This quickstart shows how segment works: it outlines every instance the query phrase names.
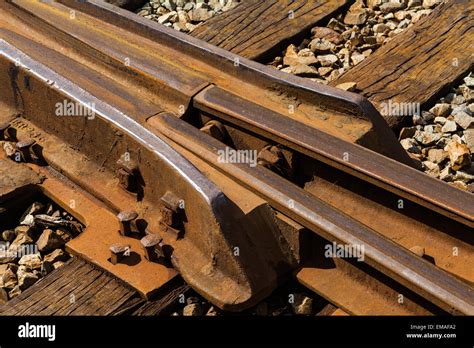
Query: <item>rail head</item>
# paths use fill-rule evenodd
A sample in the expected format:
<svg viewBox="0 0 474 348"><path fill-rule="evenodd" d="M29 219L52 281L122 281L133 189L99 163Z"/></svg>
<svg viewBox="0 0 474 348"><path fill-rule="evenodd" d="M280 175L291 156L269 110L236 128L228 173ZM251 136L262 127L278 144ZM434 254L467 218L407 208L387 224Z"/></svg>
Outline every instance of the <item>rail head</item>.
<svg viewBox="0 0 474 348"><path fill-rule="evenodd" d="M457 220L470 228L474 227L474 204L472 204L472 195L467 192L454 188L415 169L356 144L350 143L316 129L308 129L304 124L288 119L277 113L268 110L217 87L211 86L199 93L194 99L195 107L228 123L267 138L345 172L358 177L368 182L435 211L448 217Z"/></svg>

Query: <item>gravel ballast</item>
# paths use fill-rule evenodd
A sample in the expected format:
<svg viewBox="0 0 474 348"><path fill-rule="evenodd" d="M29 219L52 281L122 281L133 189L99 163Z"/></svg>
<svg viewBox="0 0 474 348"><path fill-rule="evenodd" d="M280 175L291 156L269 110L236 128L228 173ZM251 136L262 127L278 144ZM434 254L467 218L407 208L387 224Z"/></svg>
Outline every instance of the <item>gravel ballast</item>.
<svg viewBox="0 0 474 348"><path fill-rule="evenodd" d="M137 14L179 31L189 33L193 31L196 27L214 16L232 9L237 6L240 0L155 0L151 0L145 4L142 8L137 11Z"/></svg>
<svg viewBox="0 0 474 348"><path fill-rule="evenodd" d="M359 0L354 2L347 12L339 15L335 18L330 19L326 26L317 26L311 29L311 36L298 44L290 44L282 54L268 64L282 71L299 76L309 78L314 81L325 84L336 79L352 67L358 64L368 57L380 47L391 40L395 36L404 31L425 16L430 14L442 1L390 0ZM344 89L355 90L357 86L340 86Z"/></svg>
<svg viewBox="0 0 474 348"><path fill-rule="evenodd" d="M456 187L474 193L474 168L473 164L474 142L474 78L472 72L464 78L461 84L445 96L439 99L431 109L421 111L421 115L414 114L413 119L413 126L402 128L399 138L401 144L412 158L418 162L420 168L429 175L442 180Z"/></svg>

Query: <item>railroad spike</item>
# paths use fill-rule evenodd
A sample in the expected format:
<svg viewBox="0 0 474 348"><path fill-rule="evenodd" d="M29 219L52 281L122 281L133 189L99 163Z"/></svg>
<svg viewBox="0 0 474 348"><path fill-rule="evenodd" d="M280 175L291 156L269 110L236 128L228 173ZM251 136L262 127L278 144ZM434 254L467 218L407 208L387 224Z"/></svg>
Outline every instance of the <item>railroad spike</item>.
<svg viewBox="0 0 474 348"><path fill-rule="evenodd" d="M206 123L200 130L202 132L224 143L227 137L226 134L226 131L224 127L220 122L215 120L211 120Z"/></svg>
<svg viewBox="0 0 474 348"><path fill-rule="evenodd" d="M119 219L120 225L120 233L124 236L129 236L132 232L132 223L137 219L138 215L137 211L132 210L130 211L123 211L118 214L117 217Z"/></svg>
<svg viewBox="0 0 474 348"><path fill-rule="evenodd" d="M115 265L119 263L124 257L129 256L130 252L130 245L122 244L114 244L110 246L111 256L110 260L113 265Z"/></svg>
<svg viewBox="0 0 474 348"><path fill-rule="evenodd" d="M29 162L32 160L31 153L32 146L36 143L36 141L32 139L25 139L25 140L17 142L15 148L20 152L22 160L25 162Z"/></svg>
<svg viewBox="0 0 474 348"><path fill-rule="evenodd" d="M181 201L175 194L169 191L168 191L161 197L161 201L164 205L166 207L176 213L180 211L181 209L180 205Z"/></svg>
<svg viewBox="0 0 474 348"><path fill-rule="evenodd" d="M151 233L144 237L140 240L141 244L144 249L145 253L145 258L151 262L155 262L164 257L164 255L161 242L162 242L162 238L160 238L157 234Z"/></svg>
<svg viewBox="0 0 474 348"><path fill-rule="evenodd" d="M124 189L129 192L135 193L138 188L138 165L133 161L127 158L123 154L117 162L118 167L116 171L116 175L119 180L119 185Z"/></svg>
<svg viewBox="0 0 474 348"><path fill-rule="evenodd" d="M262 165L275 166L276 166L281 159L282 155L281 151L278 147L274 146L268 145L261 150L258 155L257 158L258 163Z"/></svg>
<svg viewBox="0 0 474 348"><path fill-rule="evenodd" d="M165 231L173 231L177 234L178 238L181 237L182 227L182 214L184 213L184 209L181 206L181 200L172 192L168 191L161 197L161 201L163 204L160 208L161 217L161 222L162 226Z"/></svg>
<svg viewBox="0 0 474 348"><path fill-rule="evenodd" d="M286 177L290 175L291 169L285 158L284 154L279 146L271 145L267 145L258 153L257 158L257 164L262 166L276 173Z"/></svg>

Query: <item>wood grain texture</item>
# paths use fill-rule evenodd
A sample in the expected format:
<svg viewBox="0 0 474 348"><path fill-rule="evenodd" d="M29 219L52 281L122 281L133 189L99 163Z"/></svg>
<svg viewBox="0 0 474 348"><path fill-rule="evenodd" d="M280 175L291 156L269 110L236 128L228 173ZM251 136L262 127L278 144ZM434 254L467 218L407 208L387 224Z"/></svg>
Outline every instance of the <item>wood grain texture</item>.
<svg viewBox="0 0 474 348"><path fill-rule="evenodd" d="M250 59L259 60L266 56L304 31L309 31L316 23L329 16L342 6L346 4L348 0L244 0L236 8L212 18L194 30L191 35L215 45ZM290 16L291 12L295 16Z"/></svg>
<svg viewBox="0 0 474 348"><path fill-rule="evenodd" d="M470 0L452 0L440 6L430 15L421 20L378 50L372 55L340 77L329 84L335 86L344 82L355 82L363 95L369 98L381 112L384 104L389 101L399 103L419 103L423 106L432 102L451 85L472 68L474 60L474 2ZM385 116L386 120L393 129L398 127L408 118L404 117Z"/></svg>
<svg viewBox="0 0 474 348"><path fill-rule="evenodd" d="M131 301L138 304L138 296L136 292L108 274L75 257L65 265L41 280L21 294L0 307L0 315L111 315L121 312L122 307Z"/></svg>
<svg viewBox="0 0 474 348"><path fill-rule="evenodd" d="M181 295L185 295L192 289L180 278L164 287L154 300L148 301L143 300L136 291L130 288L121 281L112 276L108 272L101 270L79 258L75 257L69 261L64 266L53 272L16 297L0 307L0 315L27 315L62 316L78 315L93 316L118 316L122 315L147 316L168 315L177 304Z"/></svg>
<svg viewBox="0 0 474 348"><path fill-rule="evenodd" d="M148 301L138 308L131 314L134 316L148 316L169 315L171 310L177 305L181 295L185 295L191 290L188 284L183 284L169 290L160 297L152 301Z"/></svg>

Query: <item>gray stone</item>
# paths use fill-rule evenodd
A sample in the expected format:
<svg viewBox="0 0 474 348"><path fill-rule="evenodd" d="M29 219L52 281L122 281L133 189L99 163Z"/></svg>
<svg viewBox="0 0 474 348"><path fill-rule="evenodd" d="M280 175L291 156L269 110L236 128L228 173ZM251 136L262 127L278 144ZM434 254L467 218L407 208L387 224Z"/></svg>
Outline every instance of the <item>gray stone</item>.
<svg viewBox="0 0 474 348"><path fill-rule="evenodd" d="M208 311L207 310L206 316L217 316L219 315L217 311L214 306L211 306Z"/></svg>
<svg viewBox="0 0 474 348"><path fill-rule="evenodd" d="M65 242L57 233L49 229L45 229L39 238L37 242L38 250L42 252L43 253L47 253L55 249L62 248L60 247L64 246Z"/></svg>
<svg viewBox="0 0 474 348"><path fill-rule="evenodd" d="M439 126L438 125L434 125L430 124L432 125L427 125L423 127L424 132L431 134L436 132L437 126L439 129Z"/></svg>
<svg viewBox="0 0 474 348"><path fill-rule="evenodd" d="M434 107L429 110L433 115L441 117L445 117L448 116L451 110L451 106L449 104L445 103L439 103L441 104L436 104Z"/></svg>
<svg viewBox="0 0 474 348"><path fill-rule="evenodd" d="M457 180L462 181L466 183L470 183L470 182L474 181L474 170L472 167L468 169L470 170L469 171L465 171L461 170L457 171L454 177L454 180Z"/></svg>
<svg viewBox="0 0 474 348"><path fill-rule="evenodd" d="M434 163L438 164L443 162L449 158L448 153L442 149L430 149L428 152L428 160Z"/></svg>
<svg viewBox="0 0 474 348"><path fill-rule="evenodd" d="M159 15L158 21L159 23L164 24L170 22L175 15L177 18L177 13L173 11L173 12L166 13L160 16Z"/></svg>
<svg viewBox="0 0 474 348"><path fill-rule="evenodd" d="M440 173L440 168L438 164L428 161L423 161L423 165L425 169L425 173L426 173L431 176L436 178L439 177Z"/></svg>
<svg viewBox="0 0 474 348"><path fill-rule="evenodd" d="M467 87L472 87L470 88L474 87L474 77L469 76L465 78L464 77L464 81Z"/></svg>
<svg viewBox="0 0 474 348"><path fill-rule="evenodd" d="M454 115L454 120L461 128L466 129L470 128L473 124L474 126L474 117L473 117L469 115L465 112L459 112Z"/></svg>
<svg viewBox="0 0 474 348"><path fill-rule="evenodd" d="M176 8L176 4L174 0L166 0L161 3L163 7L170 11L174 11Z"/></svg>
<svg viewBox="0 0 474 348"><path fill-rule="evenodd" d="M3 287L9 289L13 289L18 283L17 277L13 270L9 268L3 275L2 277Z"/></svg>
<svg viewBox="0 0 474 348"><path fill-rule="evenodd" d="M421 6L422 4L422 0L409 0L407 6L408 9L410 9L414 7Z"/></svg>
<svg viewBox="0 0 474 348"><path fill-rule="evenodd" d="M405 3L403 2L390 1L390 2L385 3L380 6L380 11L381 9L382 13L386 13L395 12L401 10L405 8Z"/></svg>
<svg viewBox="0 0 474 348"><path fill-rule="evenodd" d="M472 128L464 131L463 134L465 141L465 142L469 149L471 153L474 153L474 128Z"/></svg>
<svg viewBox="0 0 474 348"><path fill-rule="evenodd" d="M414 126L415 125L422 125L426 124L426 122L423 118L423 117L417 114L414 114L412 118Z"/></svg>
<svg viewBox="0 0 474 348"><path fill-rule="evenodd" d="M361 62L366 58L364 54L354 53L351 56L351 60L355 66Z"/></svg>
<svg viewBox="0 0 474 348"><path fill-rule="evenodd" d="M326 76L332 72L333 70L333 68L331 67L321 67L319 68L318 69L318 73L322 76Z"/></svg>
<svg viewBox="0 0 474 348"><path fill-rule="evenodd" d="M180 11L177 11L178 15L178 19L180 23L185 24L189 22L190 20L190 18L187 12L182 10L178 10Z"/></svg>
<svg viewBox="0 0 474 348"><path fill-rule="evenodd" d="M302 49L297 53L298 59L297 64L306 65L312 65L317 63L318 61L313 52L309 49ZM288 65L292 65L294 64L290 64Z"/></svg>
<svg viewBox="0 0 474 348"><path fill-rule="evenodd" d="M192 22L198 22L205 21L209 19L213 16L213 12L210 11L204 8L196 8L191 11L190 10L189 16Z"/></svg>
<svg viewBox="0 0 474 348"><path fill-rule="evenodd" d="M193 7L195 6L194 3L190 2L188 2L183 6L183 10L185 11L189 11L195 8Z"/></svg>
<svg viewBox="0 0 474 348"><path fill-rule="evenodd" d="M30 269L40 269L42 264L41 254L28 254L30 255L26 255L22 256L18 263L20 265L28 267Z"/></svg>
<svg viewBox="0 0 474 348"><path fill-rule="evenodd" d="M290 303L293 310L294 314L299 315L311 315L312 313L312 299L306 296L299 294L295 294L294 297L294 301L291 301Z"/></svg>
<svg viewBox="0 0 474 348"><path fill-rule="evenodd" d="M2 232L2 239L5 241L10 243L13 242L17 235L15 231L13 230L6 230Z"/></svg>
<svg viewBox="0 0 474 348"><path fill-rule="evenodd" d="M227 2L225 6L223 7L222 11L225 12L230 10L234 8L238 5L238 1L234 0L227 0Z"/></svg>
<svg viewBox="0 0 474 348"><path fill-rule="evenodd" d="M381 0L367 0L367 6L371 9L375 9L379 8L379 6L385 1Z"/></svg>
<svg viewBox="0 0 474 348"><path fill-rule="evenodd" d="M1 249L0 250L0 265L5 265L13 262L17 259L14 252L10 252L10 250L7 250L6 245L2 245Z"/></svg>
<svg viewBox="0 0 474 348"><path fill-rule="evenodd" d="M405 138L400 141L400 143L404 149L408 152L417 154L421 154L421 150L418 145L416 141L410 138Z"/></svg>
<svg viewBox="0 0 474 348"><path fill-rule="evenodd" d="M281 71L304 77L318 77L319 75L318 70L315 68L311 66L303 65L296 65L286 68L282 69Z"/></svg>
<svg viewBox="0 0 474 348"><path fill-rule="evenodd" d="M466 101L463 95L455 95L452 100L451 103L456 105L460 105L466 102Z"/></svg>
<svg viewBox="0 0 474 348"><path fill-rule="evenodd" d="M455 122L451 120L447 120L445 124L443 125L442 130L443 133L451 133L456 131L457 129L457 127L456 122Z"/></svg>
<svg viewBox="0 0 474 348"><path fill-rule="evenodd" d="M33 245L34 241L28 233L19 233L15 239L10 246L9 250L12 252L15 252L15 250L20 251L23 245L24 246Z"/></svg>
<svg viewBox="0 0 474 348"><path fill-rule="evenodd" d="M461 112L464 112L472 116L472 112L467 105L468 104L460 104L462 105L457 105L453 107L451 111L451 115L453 115L453 116Z"/></svg>
<svg viewBox="0 0 474 348"><path fill-rule="evenodd" d="M21 291L25 290L31 286L39 280L39 277L34 273L27 270L29 269L21 269L21 267L20 267L17 274L18 278L18 285Z"/></svg>
<svg viewBox="0 0 474 348"><path fill-rule="evenodd" d="M287 66L295 65L298 61L298 50L296 46L292 44L287 47L287 48L284 55L283 60L284 65L289 65Z"/></svg>
<svg viewBox="0 0 474 348"><path fill-rule="evenodd" d="M464 144L459 144L457 141L451 140L446 147L443 149L448 152L452 170L459 170L463 168L471 166L471 155L468 147Z"/></svg>
<svg viewBox="0 0 474 348"><path fill-rule="evenodd" d="M465 102L470 103L473 101L474 101L474 90L469 88L470 87L464 86L460 88L463 95Z"/></svg>
<svg viewBox="0 0 474 348"><path fill-rule="evenodd" d="M408 23L412 22L406 17L408 16L409 18L409 12L405 11L401 10L403 11L398 11L394 13L394 17L399 21L408 20ZM400 28L400 25L399 26Z"/></svg>
<svg viewBox="0 0 474 348"><path fill-rule="evenodd" d="M201 305L197 303L193 303L193 304L186 305L183 309L183 316L201 316L202 314L202 309Z"/></svg>
<svg viewBox="0 0 474 348"><path fill-rule="evenodd" d="M311 50L312 51L317 54L322 54L331 52L335 47L335 45L328 40L323 38L317 38L313 40L312 40L309 46Z"/></svg>
<svg viewBox="0 0 474 348"><path fill-rule="evenodd" d="M449 182L449 181L453 181L454 176L455 172L448 166L447 166L440 172L439 177L441 180Z"/></svg>
<svg viewBox="0 0 474 348"><path fill-rule="evenodd" d="M353 10L348 12L344 18L344 23L350 25L360 25L364 24L367 20L368 17L366 9L356 9L358 10Z"/></svg>
<svg viewBox="0 0 474 348"><path fill-rule="evenodd" d="M330 54L328 55L321 55L317 56L318 59L321 65L321 66L326 67L331 66L338 61L338 59L336 55Z"/></svg>
<svg viewBox="0 0 474 348"><path fill-rule="evenodd" d="M323 39L330 42L331 43L337 45L342 43L343 39L339 33L332 29L327 27L314 27L311 31L311 32L313 39Z"/></svg>
<svg viewBox="0 0 474 348"><path fill-rule="evenodd" d="M406 29L411 23L412 22L408 19L405 19L399 22L401 23L398 24L398 28L401 29Z"/></svg>
<svg viewBox="0 0 474 348"><path fill-rule="evenodd" d="M434 144L439 140L441 139L441 134L439 133L434 133L430 134L422 131L417 131L414 138L419 143L425 146L429 146Z"/></svg>
<svg viewBox="0 0 474 348"><path fill-rule="evenodd" d="M344 83L339 84L335 87L337 88L348 91L355 91L357 87L357 83L353 82L346 82Z"/></svg>
<svg viewBox="0 0 474 348"><path fill-rule="evenodd" d="M42 213L44 211L45 207L42 203L38 202L34 202L29 206L23 214L20 219L20 221L22 221L29 215L34 215Z"/></svg>
<svg viewBox="0 0 474 348"><path fill-rule="evenodd" d="M423 119L423 120L428 122L434 119L435 117L435 115L433 113L425 111L422 111L421 115Z"/></svg>
<svg viewBox="0 0 474 348"><path fill-rule="evenodd" d="M390 30L388 26L382 23L381 23L373 26L373 29L374 33L383 33L388 31L389 30Z"/></svg>
<svg viewBox="0 0 474 348"><path fill-rule="evenodd" d="M443 125L446 123L447 119L444 117L436 117L434 120L435 123Z"/></svg>
<svg viewBox="0 0 474 348"><path fill-rule="evenodd" d="M346 27L344 25L334 18L331 18L327 26L329 28L341 33L346 30Z"/></svg>
<svg viewBox="0 0 474 348"><path fill-rule="evenodd" d="M45 256L44 259L45 262L49 262L53 264L58 261L62 261L64 262L68 260L69 259L69 255L62 250L60 249L56 249L51 253Z"/></svg>
<svg viewBox="0 0 474 348"><path fill-rule="evenodd" d="M55 261L53 265L54 269L57 269L63 266L64 266L65 263L62 261Z"/></svg>
<svg viewBox="0 0 474 348"><path fill-rule="evenodd" d="M468 186L462 181L457 180L459 181L455 181L451 183L449 183L449 184L459 189L467 191L468 190Z"/></svg>

